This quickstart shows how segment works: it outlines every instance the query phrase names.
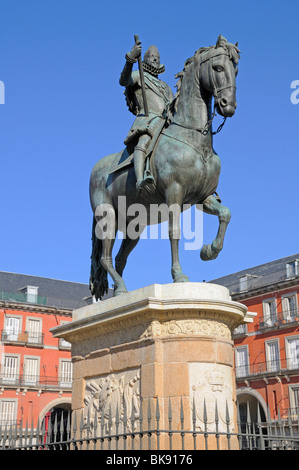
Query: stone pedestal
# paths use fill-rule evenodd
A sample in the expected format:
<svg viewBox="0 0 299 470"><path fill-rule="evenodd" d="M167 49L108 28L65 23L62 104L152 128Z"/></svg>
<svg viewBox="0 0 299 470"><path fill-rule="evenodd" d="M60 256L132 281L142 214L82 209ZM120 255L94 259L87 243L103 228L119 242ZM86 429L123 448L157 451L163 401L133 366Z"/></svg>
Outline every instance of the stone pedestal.
<svg viewBox="0 0 299 470"><path fill-rule="evenodd" d="M127 418L125 431L140 431L140 421L144 432L150 427L161 431L157 440L157 432L142 438L142 449L147 447L165 449L182 449L181 427L187 432L183 437L185 449L193 449L195 441L191 431L227 432L229 416L229 430L236 433L236 400L232 333L235 327L249 320L245 305L231 301L228 289L222 286L206 283L179 283L163 285L153 285L73 311L73 321L56 328L52 332L55 337L63 338L72 344L73 378L72 406L73 412L84 410L85 420L98 420L98 434L101 426L107 432L114 433L116 428L122 432L124 413ZM196 439L196 448L204 448L204 436L200 434ZM216 448L216 437L209 436L209 448ZM227 447L227 440L220 436L218 443L222 449ZM237 447L237 439L230 439L232 449ZM218 425L215 424L215 409L217 403ZM138 434L133 443L139 445ZM131 446L129 437L125 444ZM174 433L169 437L170 428Z"/></svg>

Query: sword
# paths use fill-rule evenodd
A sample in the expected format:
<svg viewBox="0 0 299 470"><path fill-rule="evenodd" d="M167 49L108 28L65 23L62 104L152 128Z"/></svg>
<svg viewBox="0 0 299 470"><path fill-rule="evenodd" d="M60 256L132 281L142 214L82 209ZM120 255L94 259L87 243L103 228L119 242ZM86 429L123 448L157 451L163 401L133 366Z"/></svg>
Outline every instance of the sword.
<svg viewBox="0 0 299 470"><path fill-rule="evenodd" d="M148 117L149 115L148 111L147 98L146 100L145 86L143 70L141 54L138 58L138 64L140 77L142 93L143 101L145 116ZM134 35L135 42L136 44L139 40L139 39L138 35Z"/></svg>

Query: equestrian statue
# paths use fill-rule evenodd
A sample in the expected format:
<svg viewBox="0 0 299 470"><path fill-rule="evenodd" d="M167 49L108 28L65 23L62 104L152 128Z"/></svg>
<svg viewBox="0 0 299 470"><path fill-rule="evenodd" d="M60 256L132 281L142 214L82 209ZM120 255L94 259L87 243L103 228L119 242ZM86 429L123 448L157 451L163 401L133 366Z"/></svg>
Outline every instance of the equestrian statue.
<svg viewBox="0 0 299 470"><path fill-rule="evenodd" d="M120 77L120 85L124 87L127 104L135 119L124 142L125 148L119 152L100 159L93 168L90 179L90 198L93 215L90 291L98 300L108 292L108 273L114 282L114 296L127 292L122 275L129 255L139 241L141 232L151 221L148 215L137 237L124 236L113 266L112 251L117 231L125 232L133 217L130 211L124 212L119 201L125 197L126 207L130 207L134 204L142 204L150 215L151 204L164 204L168 207L176 206L182 209L186 205L199 205L204 212L218 216L219 226L216 237L211 244L203 245L200 255L204 261L215 259L223 247L225 232L231 216L229 209L223 205L216 191L221 168L220 159L213 147L213 135L221 130L227 117L232 117L236 109L236 78L240 53L237 44L230 43L220 34L215 46L201 47L185 62L183 70L175 76L177 90L174 97L169 86L158 77L166 68L161 64L158 49L153 45L146 51L142 62L142 46L137 35L132 50L125 55L126 61ZM188 282L189 278L182 271L179 258L180 211L169 211L167 216L171 249L171 273L174 282ZM214 133L212 123L216 112L223 117L223 122ZM134 71L133 66L137 61L139 70Z"/></svg>

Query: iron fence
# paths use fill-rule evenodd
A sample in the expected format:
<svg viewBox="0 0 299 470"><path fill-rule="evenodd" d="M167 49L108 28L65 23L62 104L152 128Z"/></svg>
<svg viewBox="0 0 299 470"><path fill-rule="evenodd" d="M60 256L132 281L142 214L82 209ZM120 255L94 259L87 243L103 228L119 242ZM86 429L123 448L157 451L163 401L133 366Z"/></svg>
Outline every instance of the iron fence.
<svg viewBox="0 0 299 470"><path fill-rule="evenodd" d="M217 450L299 450L298 414L290 413L287 419L282 419L279 415L276 421L269 419L262 421L259 405L257 409L257 415L255 421L251 420L250 410L248 405L246 419L240 417L238 408L236 429L231 419L228 407L226 405L225 427L221 426L217 405L215 405L215 414L212 426L208 414L205 401L203 408L203 425L200 429L197 424L197 411L193 402L191 420L186 418L182 398L180 407L179 416L173 416L170 398L167 415L163 421L168 423L167 428L161 427L161 417L159 399L148 401L148 406L145 417L141 411L137 420L132 412L131 417L126 416L126 409L121 416L117 409L115 416L112 416L111 407L108 414L99 416L96 409L93 415L82 410L76 412L64 411L60 416L56 414L53 420L28 424L21 422L12 424L6 423L0 427L0 450L103 450L107 451L146 450L178 450L182 451Z"/></svg>

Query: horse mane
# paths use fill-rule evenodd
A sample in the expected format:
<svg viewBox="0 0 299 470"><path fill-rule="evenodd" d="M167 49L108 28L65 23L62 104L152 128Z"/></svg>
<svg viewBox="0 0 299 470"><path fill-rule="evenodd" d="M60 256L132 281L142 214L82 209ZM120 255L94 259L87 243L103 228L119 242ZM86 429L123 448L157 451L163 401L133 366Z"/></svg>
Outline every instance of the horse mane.
<svg viewBox="0 0 299 470"><path fill-rule="evenodd" d="M180 95L181 87L184 76L187 69L190 65L196 61L201 54L206 53L213 49L221 47L228 53L230 59L237 65L240 57L240 51L238 48L238 43L234 44L228 42L223 36L219 35L217 42L215 46L203 47L199 48L194 54L193 56L189 58L185 61L183 70L175 75L175 79L179 79L178 80L175 86L177 89L173 100L171 104L171 111L173 115L177 111L177 107Z"/></svg>

